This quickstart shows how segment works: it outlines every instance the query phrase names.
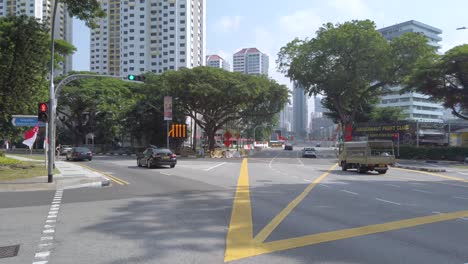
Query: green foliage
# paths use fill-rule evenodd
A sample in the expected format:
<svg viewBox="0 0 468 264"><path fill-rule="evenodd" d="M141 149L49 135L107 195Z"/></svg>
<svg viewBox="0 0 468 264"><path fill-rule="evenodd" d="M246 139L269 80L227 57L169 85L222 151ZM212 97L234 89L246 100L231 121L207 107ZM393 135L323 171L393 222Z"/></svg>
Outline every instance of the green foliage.
<svg viewBox="0 0 468 264"><path fill-rule="evenodd" d="M329 23L318 29L316 38L302 40L295 39L280 50L277 61L278 68L290 78L304 85L310 96L320 94L327 98L327 106L332 114L342 123L353 123L361 112L362 113L386 90L386 86L400 83L402 79L419 59L435 52L433 48L427 44L427 39L413 33L407 33L395 39L391 42L386 41L376 29L374 22L369 20L359 21L356 20L335 25Z"/></svg>
<svg viewBox="0 0 468 264"><path fill-rule="evenodd" d="M0 105L0 134L6 137L12 137L16 131L11 124L11 115L16 114L34 114L37 106L36 103L46 98L47 92L46 80L48 57L48 46L49 40L45 26L37 22L35 18L24 16L13 16L0 18L0 96L1 100Z"/></svg>
<svg viewBox="0 0 468 264"><path fill-rule="evenodd" d="M19 164L22 162L16 159L8 158L4 156L0 156L0 166L4 165L8 165Z"/></svg>
<svg viewBox="0 0 468 264"><path fill-rule="evenodd" d="M120 138L124 130L124 122L126 117L126 113L133 107L135 101L130 84L123 81L111 78L100 78L96 77L77 80L72 82L63 88L60 94L57 110L60 120L65 127L61 130L61 143L83 144L86 134L90 133L94 133L96 137L94 141L98 144L110 143L116 138ZM71 134L71 138L62 137Z"/></svg>
<svg viewBox="0 0 468 264"><path fill-rule="evenodd" d="M415 90L431 96L435 99L443 101L445 107L452 109L453 113L459 117L468 120L468 94L468 43L454 48L448 51L443 55L429 57L419 63L410 76L406 80L406 86L407 90Z"/></svg>
<svg viewBox="0 0 468 264"><path fill-rule="evenodd" d="M405 159L420 159L439 160L462 161L468 156L468 147L428 147L420 146L422 147L410 146L400 146L400 158Z"/></svg>
<svg viewBox="0 0 468 264"><path fill-rule="evenodd" d="M0 157L5 157L5 152L4 151L0 151Z"/></svg>
<svg viewBox="0 0 468 264"><path fill-rule="evenodd" d="M371 113L371 117L370 121L373 122L392 123L396 121L401 120L404 118L403 111L401 108L395 107L378 107L380 108L375 108Z"/></svg>
<svg viewBox="0 0 468 264"><path fill-rule="evenodd" d="M106 13L102 10L101 6L100 1L96 0L59 0L60 2L65 3L68 11L69 11L70 15L84 21L88 27L93 28L97 28L97 20L106 16Z"/></svg>
<svg viewBox="0 0 468 264"><path fill-rule="evenodd" d="M288 100L288 90L285 86L277 84L275 81L263 76L255 76L235 73L208 67L197 67L193 69L182 69L178 71L169 71L163 74L161 78L155 82L152 78L147 79L148 85L163 87L160 91L166 92L174 97L175 105L179 105L183 114L194 118L199 126L203 128L208 135L210 148L211 150L214 146L215 142L214 140L215 132L226 124L232 122L239 122L241 119L244 124L250 121L263 118L270 120L280 111Z"/></svg>

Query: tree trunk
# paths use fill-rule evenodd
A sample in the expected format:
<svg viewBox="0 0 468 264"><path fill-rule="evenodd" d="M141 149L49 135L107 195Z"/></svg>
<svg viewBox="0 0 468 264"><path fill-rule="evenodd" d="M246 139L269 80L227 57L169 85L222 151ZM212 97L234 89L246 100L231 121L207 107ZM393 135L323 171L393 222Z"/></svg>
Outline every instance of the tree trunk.
<svg viewBox="0 0 468 264"><path fill-rule="evenodd" d="M209 149L210 151L214 150L216 141L215 142L216 129L211 127L206 127L205 130L206 134L207 133L209 145Z"/></svg>

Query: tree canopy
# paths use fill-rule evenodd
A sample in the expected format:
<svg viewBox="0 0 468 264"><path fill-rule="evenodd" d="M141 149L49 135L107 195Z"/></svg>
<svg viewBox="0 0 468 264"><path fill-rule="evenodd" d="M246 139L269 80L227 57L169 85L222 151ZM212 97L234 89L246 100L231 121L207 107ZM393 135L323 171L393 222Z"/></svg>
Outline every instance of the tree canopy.
<svg viewBox="0 0 468 264"><path fill-rule="evenodd" d="M462 119L468 120L468 44L464 44L453 48L442 55L438 55L434 56L429 59L421 61L420 63L406 80L406 89L417 91L433 97L435 99L443 101L445 107L452 109L453 114Z"/></svg>
<svg viewBox="0 0 468 264"><path fill-rule="evenodd" d="M75 17L85 22L86 25L91 28L97 28L97 20L106 16L106 13L102 10L100 0L55 0L66 4L67 9L71 16Z"/></svg>
<svg viewBox="0 0 468 264"><path fill-rule="evenodd" d="M356 20L334 25L330 23L324 25L318 30L315 38L302 40L296 39L292 41L280 50L277 61L278 68L290 78L304 85L307 92L311 95L321 94L327 98L327 107L338 114L341 124L351 124L355 121L358 114L365 109L367 105L373 101L386 90L386 87L400 83L418 61L421 58L434 53L435 48L427 44L427 39L423 36L413 33L406 33L389 42L376 30L374 22L367 20L359 21Z"/></svg>
<svg viewBox="0 0 468 264"><path fill-rule="evenodd" d="M198 125L204 129L208 136L210 149L214 148L216 131L229 122L243 120L245 124L250 118L261 117L273 119L276 114L281 111L284 105L288 100L288 91L287 87L280 85L273 80L263 76L256 76L230 72L219 69L207 67L197 67L193 69L181 69L177 71L169 71L163 74L164 81L167 85L168 91L174 98L175 104L180 104L183 111L184 115L192 117Z"/></svg>

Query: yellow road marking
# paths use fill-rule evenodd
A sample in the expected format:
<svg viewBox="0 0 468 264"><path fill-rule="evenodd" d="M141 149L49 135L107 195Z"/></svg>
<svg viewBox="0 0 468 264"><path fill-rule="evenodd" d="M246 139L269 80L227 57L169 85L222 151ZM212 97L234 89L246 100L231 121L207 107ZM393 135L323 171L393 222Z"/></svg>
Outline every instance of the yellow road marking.
<svg viewBox="0 0 468 264"><path fill-rule="evenodd" d="M468 188L468 186L464 185L449 183L437 181L430 181L413 178L402 176L392 176L387 174L385 175L381 175L382 177L389 178L400 179L416 181L421 182L425 182L439 184L453 186L465 188Z"/></svg>
<svg viewBox="0 0 468 264"><path fill-rule="evenodd" d="M257 242L261 242L265 241L268 237L276 228L291 212L312 190L316 185L331 173L331 171L335 169L339 164L334 164L329 170L314 181L298 196L291 202L277 215L255 236L254 240Z"/></svg>
<svg viewBox="0 0 468 264"><path fill-rule="evenodd" d="M237 257L241 257L245 254L244 251L253 246L253 234L252 215L250 195L247 159L243 159L240 175L239 177L232 210L231 219L227 235L225 257L225 261L235 256Z"/></svg>
<svg viewBox="0 0 468 264"><path fill-rule="evenodd" d="M318 178L313 183L270 222L254 239L253 234L252 212L250 196L248 168L248 159L243 159L233 204L231 219L226 240L226 248L224 260L226 262L259 255L316 244L362 236L402 229L451 220L468 217L468 211L462 211L414 218L372 225L327 232L293 238L274 241L265 243L263 237L267 238L268 236L320 181L328 175L337 165L335 164L329 171Z"/></svg>
<svg viewBox="0 0 468 264"><path fill-rule="evenodd" d="M394 169L404 171L415 172L417 173L429 175L442 178L468 183L468 180L464 180L466 179L456 177L448 176L440 174L433 173L429 172L414 170L398 168L392 168Z"/></svg>
<svg viewBox="0 0 468 264"><path fill-rule="evenodd" d="M122 185L126 185L130 184L130 183L126 181L111 175L98 170L85 165L80 164L80 166L82 166L88 169L99 173L104 175L110 179L111 180L118 184Z"/></svg>

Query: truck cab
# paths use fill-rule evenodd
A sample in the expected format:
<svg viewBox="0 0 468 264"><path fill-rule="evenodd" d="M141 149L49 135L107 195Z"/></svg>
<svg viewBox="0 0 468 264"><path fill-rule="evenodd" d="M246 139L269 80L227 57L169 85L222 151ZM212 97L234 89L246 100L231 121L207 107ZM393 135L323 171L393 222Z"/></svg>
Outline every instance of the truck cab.
<svg viewBox="0 0 468 264"><path fill-rule="evenodd" d="M395 161L393 142L388 140L381 140L379 141L367 141L345 142L339 144L339 164L344 172L350 169L356 169L358 173L365 173L368 171L376 171L380 174L386 174L389 165L393 165Z"/></svg>

